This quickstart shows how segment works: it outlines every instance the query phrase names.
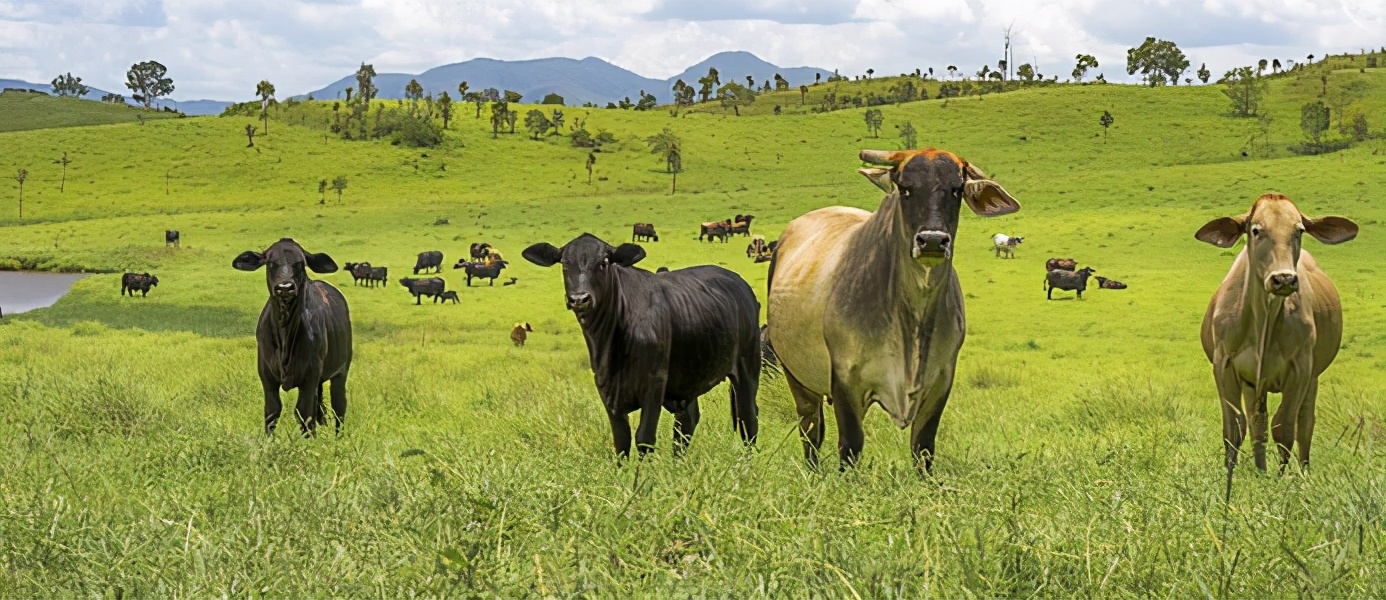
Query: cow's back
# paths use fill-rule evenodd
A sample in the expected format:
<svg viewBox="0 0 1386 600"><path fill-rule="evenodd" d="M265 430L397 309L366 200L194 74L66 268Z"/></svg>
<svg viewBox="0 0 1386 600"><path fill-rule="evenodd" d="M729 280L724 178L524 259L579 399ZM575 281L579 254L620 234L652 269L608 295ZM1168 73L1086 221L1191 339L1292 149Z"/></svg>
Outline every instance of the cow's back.
<svg viewBox="0 0 1386 600"><path fill-rule="evenodd" d="M705 393L734 371L737 359L750 353L759 357L759 306L753 290L739 275L718 266L697 266L661 274L643 274L641 285L650 286L648 301L661 303L662 311L641 311L641 315L628 315L631 326L640 327L645 318L661 314L668 319L669 355L667 394L676 397L695 397Z"/></svg>
<svg viewBox="0 0 1386 600"><path fill-rule="evenodd" d="M846 252L852 235L873 213L849 207L828 207L810 212L790 222L778 240L767 302L769 337L784 368L802 384L815 392L827 395L830 390L831 361L823 332L825 315L834 281L841 266L850 265L851 259Z"/></svg>

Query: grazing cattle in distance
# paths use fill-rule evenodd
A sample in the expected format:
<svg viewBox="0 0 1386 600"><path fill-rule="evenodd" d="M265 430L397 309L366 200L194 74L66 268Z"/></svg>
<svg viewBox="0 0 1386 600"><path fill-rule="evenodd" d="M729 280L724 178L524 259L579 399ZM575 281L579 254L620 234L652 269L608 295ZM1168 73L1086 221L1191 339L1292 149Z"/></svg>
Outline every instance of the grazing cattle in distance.
<svg viewBox="0 0 1386 600"><path fill-rule="evenodd" d="M455 304L459 303L460 301L456 291L452 290L448 290L443 292L438 298L440 300L444 303L450 300Z"/></svg>
<svg viewBox="0 0 1386 600"><path fill-rule="evenodd" d="M899 152L862 151L861 160L882 166L858 171L887 194L875 212L840 206L821 208L794 219L780 236L768 277L768 341L778 359L796 403L806 460L816 465L824 434L823 399L827 397L835 412L842 469L856 463L864 445L863 418L870 405L879 404L899 427L912 426L910 441L916 465L926 472L931 468L938 425L952 388L956 362L965 334L963 295L952 261L962 203L983 218L1008 214L1021 208L1010 195L975 166L948 151L932 149Z"/></svg>
<svg viewBox="0 0 1386 600"><path fill-rule="evenodd" d="M375 285L384 286L387 284L388 278L388 267L371 267L368 281L373 288Z"/></svg>
<svg viewBox="0 0 1386 600"><path fill-rule="evenodd" d="M181 247L180 234L178 230L166 230L165 235L166 247L170 246Z"/></svg>
<svg viewBox="0 0 1386 600"><path fill-rule="evenodd" d="M1001 257L1003 253L1009 258L1014 258L1014 248L1023 242L1023 237L1013 237L1000 233L993 235L993 244L996 257Z"/></svg>
<svg viewBox="0 0 1386 600"><path fill-rule="evenodd" d="M658 237L654 225L649 223L637 223L633 225L632 242L643 241L650 241L659 242Z"/></svg>
<svg viewBox="0 0 1386 600"><path fill-rule="evenodd" d="M344 263L343 268L352 276L355 285L360 285L362 281L370 282L371 266L369 262L363 262L359 263Z"/></svg>
<svg viewBox="0 0 1386 600"><path fill-rule="evenodd" d="M441 273L441 265L443 261L443 253L440 251L426 251L418 254L417 260L412 273L416 275L421 272L426 272L430 269L434 269L436 272Z"/></svg>
<svg viewBox="0 0 1386 600"><path fill-rule="evenodd" d="M503 286L507 286L516 285L518 277L511 277L510 279L502 284Z"/></svg>
<svg viewBox="0 0 1386 600"><path fill-rule="evenodd" d="M440 278L428 278L424 279L410 278L405 277L399 280L400 284L416 297L416 305L420 305L422 296L431 296L436 304L445 290L446 284L444 280Z"/></svg>
<svg viewBox="0 0 1386 600"><path fill-rule="evenodd" d="M142 297L146 297L151 287L157 287L159 281L157 277L146 272L144 273L123 273L122 280L121 295L124 296L127 292L132 298L136 290L141 292Z"/></svg>
<svg viewBox="0 0 1386 600"><path fill-rule="evenodd" d="M484 261L490 253L491 247L489 243L472 243L469 247L469 255L472 261Z"/></svg>
<svg viewBox="0 0 1386 600"><path fill-rule="evenodd" d="M729 234L739 234L745 236L750 235L750 229L754 216L749 214L745 215L737 214L730 222L730 226L728 230Z"/></svg>
<svg viewBox="0 0 1386 600"><path fill-rule="evenodd" d="M1058 289L1066 291L1075 291L1078 299L1082 300L1082 293L1086 290L1087 281L1095 271L1090 267L1085 267L1074 272L1059 270L1049 271L1046 276L1044 286L1048 300L1052 300L1052 289Z"/></svg>
<svg viewBox="0 0 1386 600"><path fill-rule="evenodd" d="M501 260L483 262L482 263L463 261L459 261L454 267L454 269L464 269L467 279L467 286L470 287L473 279L490 279L490 286L494 286L495 279L499 277L503 269L508 266L508 262Z"/></svg>
<svg viewBox="0 0 1386 600"><path fill-rule="evenodd" d="M616 248L586 232L560 249L547 243L533 244L522 253L527 260L543 268L562 263L567 308L574 313L583 331L595 380L611 426L615 450L622 456L628 456L632 437L627 414L641 411L634 441L642 455L654 448L661 406L675 415L674 452L682 453L701 418L697 399L730 377L732 422L745 444L754 444L758 429L756 398L759 383L761 353L758 325L759 305L753 291L739 275L717 266L698 266L658 275L632 267L646 256L639 245L623 244Z"/></svg>
<svg viewBox="0 0 1386 600"><path fill-rule="evenodd" d="M525 345L527 338L527 333L533 331L528 322L516 323L512 329L510 335L511 341L518 347L522 347Z"/></svg>
<svg viewBox="0 0 1386 600"><path fill-rule="evenodd" d="M1127 289L1127 284L1119 281L1106 278L1098 275L1096 278L1099 283L1099 289L1112 289L1114 290Z"/></svg>
<svg viewBox="0 0 1386 600"><path fill-rule="evenodd" d="M232 267L251 272L266 266L266 282L269 295L257 325L258 371L264 394L264 425L266 434L272 434L281 413L280 390L299 389L295 413L305 436L313 434L317 425L325 423L326 418L322 395L324 382L330 382L330 395L336 429L340 433L347 409L346 385L353 352L350 314L345 298L335 287L324 281L308 279L307 270L322 274L336 272L337 265L328 254L307 253L294 239L283 238L263 252L245 251L233 260Z"/></svg>
<svg viewBox="0 0 1386 600"><path fill-rule="evenodd" d="M746 254L748 258L758 257L769 252L767 243L763 235L754 235L746 250Z"/></svg>
<svg viewBox="0 0 1386 600"><path fill-rule="evenodd" d="M1072 272L1076 270L1076 260L1072 258L1051 258L1046 261L1045 267L1046 271L1060 270Z"/></svg>
<svg viewBox="0 0 1386 600"><path fill-rule="evenodd" d="M727 242L730 235L731 221L724 221L722 222L706 222L701 224L700 230L699 241L703 241L705 236L710 243L715 238L720 238L722 242Z"/></svg>
<svg viewBox="0 0 1386 600"><path fill-rule="evenodd" d="M1305 216L1287 196L1272 193L1260 196L1245 215L1218 218L1202 226L1194 237L1221 248L1231 248L1244 234L1248 239L1209 304L1201 326L1201 344L1211 364L1222 410L1228 496L1239 450L1250 423L1256 467L1265 471L1267 432L1266 393L1281 393L1281 402L1269 427L1284 469L1296 444L1300 466L1308 466L1314 425L1319 376L1330 366L1340 348L1343 321L1340 297L1333 283L1309 253L1301 249L1302 234L1306 232L1323 244L1338 244L1354 239L1359 226L1345 218L1332 216L1315 219Z"/></svg>

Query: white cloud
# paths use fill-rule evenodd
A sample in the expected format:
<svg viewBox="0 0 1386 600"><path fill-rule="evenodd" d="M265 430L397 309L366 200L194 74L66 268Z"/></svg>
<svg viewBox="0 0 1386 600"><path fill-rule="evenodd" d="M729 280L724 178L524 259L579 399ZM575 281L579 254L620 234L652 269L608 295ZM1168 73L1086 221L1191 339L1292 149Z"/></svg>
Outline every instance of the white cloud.
<svg viewBox="0 0 1386 600"><path fill-rule="evenodd" d="M1090 0L608 0L595 5L562 0L193 0L0 0L0 77L43 82L69 70L91 85L123 93L124 71L135 62L153 59L164 63L177 84L176 98L248 99L259 79L270 79L284 95L309 91L352 72L360 62L370 62L378 72L419 72L438 65L480 57L507 59L596 56L649 77L667 77L718 51L747 50L783 67L815 66L854 75L870 67L883 74L956 65L968 74L1001 58L1002 30L1012 26L1015 63L1034 63L1042 74L1067 77L1076 53L1095 54L1109 81L1125 80L1125 50L1151 35L1177 42L1195 66L1205 62L1215 74L1263 58L1293 59L1381 46L1386 25L1386 3L1381 0L1128 0L1118 5Z"/></svg>

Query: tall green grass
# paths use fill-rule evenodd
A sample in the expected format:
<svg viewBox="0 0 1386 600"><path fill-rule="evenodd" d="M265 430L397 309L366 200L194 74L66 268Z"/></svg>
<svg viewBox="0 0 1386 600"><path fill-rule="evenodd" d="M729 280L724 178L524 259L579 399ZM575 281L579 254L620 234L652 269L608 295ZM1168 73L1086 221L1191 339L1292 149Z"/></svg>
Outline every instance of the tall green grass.
<svg viewBox="0 0 1386 600"><path fill-rule="evenodd" d="M867 135L859 110L783 117L566 110L622 140L599 155L593 185L586 185L585 150L514 135L491 141L488 125L464 112L442 148L418 150L325 138L319 129L271 122L271 133L246 149L243 118L203 118L0 134L0 170L31 164L24 223L0 208L0 257L44 257L45 265L152 271L161 281L148 298L118 298L119 274L89 276L53 308L5 318L0 328L0 592L4 595L821 595L849 597L994 596L1369 596L1386 587L1386 464L1381 456L1386 312L1380 292L1385 150L1379 139L1324 157L1240 155L1254 123L1227 116L1226 102L1213 88L1054 87L970 99L884 107L888 125L909 118L925 143L954 150L990 173L1020 200L1022 212L992 221L964 216L956 259L970 324L931 479L915 474L905 434L872 410L863 465L847 474L803 466L792 402L781 380L763 382L759 448L745 453L730 426L725 385L703 398L705 419L685 457L670 457L670 416L653 457L617 464L576 321L563 310L560 275L525 263L518 253L533 241L565 242L585 231L622 241L635 221L654 222L661 233L643 267L727 264L764 294L766 268L744 258L744 237L723 245L696 242L698 222L749 212L768 237L807 210L835 203L873 208L881 195L855 172L858 149L894 145ZM1196 331L1208 299L1231 262L1231 253L1192 240L1193 231L1213 217L1240 213L1267 189L1288 193L1307 213L1348 215L1363 226L1358 240L1338 246L1308 245L1343 293L1345 347L1322 381L1313 468L1281 476L1240 468L1230 502L1224 504L1220 410ZM350 301L356 338L345 433L303 441L288 427L264 439L252 330L266 294L261 273L234 272L229 261L242 250L262 249L283 235L343 262L366 260L404 276L418 251L440 249L451 266L471 242L490 241L509 257L518 285L460 289L461 306L416 305L401 287L356 288L344 272L327 276ZM1071 256L1132 287L1044 301L1041 265L1050 256ZM685 140L678 195L640 140L666 125ZM1279 81L1271 89L1274 146L1295 144L1300 91ZM993 258L988 238L997 231L1026 237L1014 261ZM44 160L64 151L75 157L63 195ZM317 180L347 175L344 199L319 204ZM518 320L535 326L526 348L511 346L507 331ZM163 248L162 229L182 230L182 249ZM1117 117L1105 143L1097 119L1105 109ZM1363 103L1375 124L1386 105ZM452 288L465 279L446 269Z"/></svg>

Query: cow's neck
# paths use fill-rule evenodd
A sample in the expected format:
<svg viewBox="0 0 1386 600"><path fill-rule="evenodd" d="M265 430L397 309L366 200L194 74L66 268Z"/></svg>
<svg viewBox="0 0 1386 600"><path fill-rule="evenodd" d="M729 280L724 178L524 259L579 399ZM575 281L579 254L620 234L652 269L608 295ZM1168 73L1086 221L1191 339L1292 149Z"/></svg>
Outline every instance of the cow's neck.
<svg viewBox="0 0 1386 600"><path fill-rule="evenodd" d="M1270 340L1276 333L1284 319L1286 299L1269 293L1262 282L1254 275L1250 254L1248 252L1246 271L1243 278L1242 303L1243 309L1239 321L1239 326L1242 330L1242 339L1249 340L1256 352L1256 370L1253 383L1259 395L1265 357L1269 350Z"/></svg>
<svg viewBox="0 0 1386 600"><path fill-rule="evenodd" d="M871 265L872 281L880 281L880 288L871 290L873 294L882 294L892 303L903 303L914 307L916 313L939 299L952 270L951 258L927 268L911 255L915 232L905 221L897 192L888 195L879 208L862 226L856 236L864 265Z"/></svg>
<svg viewBox="0 0 1386 600"><path fill-rule="evenodd" d="M295 348L302 329L304 310L304 299L308 291L305 285L301 292L288 302L281 302L278 298L272 297L269 302L271 319L275 325L272 329L276 345L283 351L286 362Z"/></svg>
<svg viewBox="0 0 1386 600"><path fill-rule="evenodd" d="M620 292L607 294L586 316L578 318L589 350L590 365L600 384L614 369L624 363L624 356L626 345L624 321L625 303ZM611 276L619 280L621 272L618 271ZM612 288L619 290L621 286L617 282Z"/></svg>

